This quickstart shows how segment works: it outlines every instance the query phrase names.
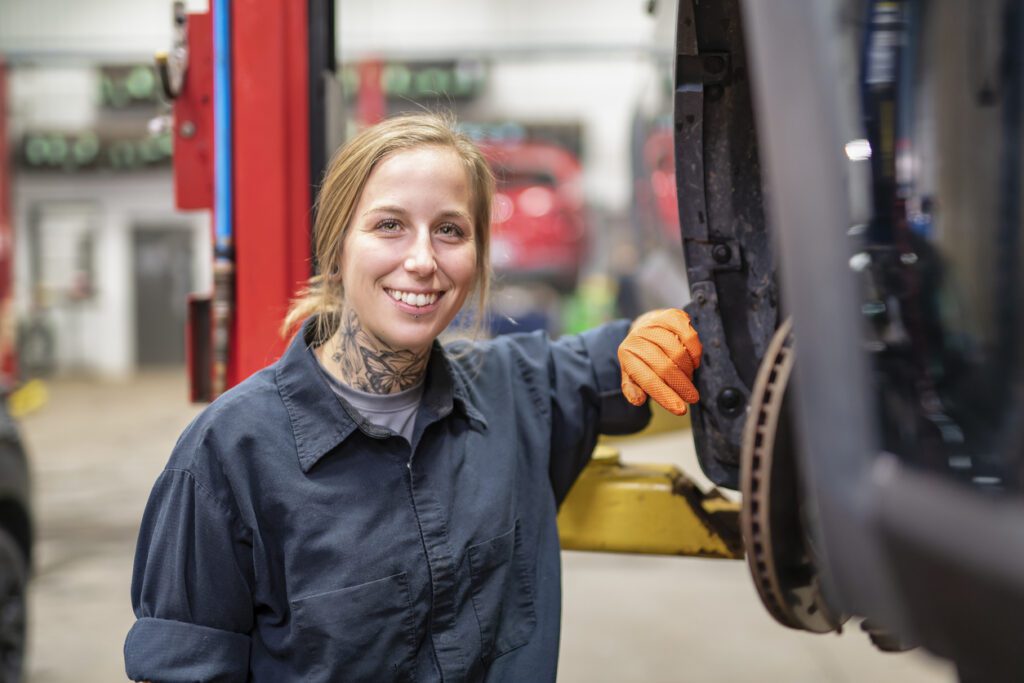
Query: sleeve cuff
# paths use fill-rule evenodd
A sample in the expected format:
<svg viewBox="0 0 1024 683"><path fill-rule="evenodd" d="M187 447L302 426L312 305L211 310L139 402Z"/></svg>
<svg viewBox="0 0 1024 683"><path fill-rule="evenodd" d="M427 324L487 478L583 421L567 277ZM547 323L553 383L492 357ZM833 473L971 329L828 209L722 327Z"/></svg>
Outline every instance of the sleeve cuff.
<svg viewBox="0 0 1024 683"><path fill-rule="evenodd" d="M627 320L618 320L580 334L582 341L592 362L600 404L600 433L611 435L635 433L647 425L651 416L649 405L634 406L627 401L621 391L621 371L617 354L618 347L628 334L631 322Z"/></svg>
<svg viewBox="0 0 1024 683"><path fill-rule="evenodd" d="M223 683L248 680L250 639L248 635L184 622L154 618L140 618L128 633L124 647L125 666L128 679L135 681L198 681Z"/></svg>

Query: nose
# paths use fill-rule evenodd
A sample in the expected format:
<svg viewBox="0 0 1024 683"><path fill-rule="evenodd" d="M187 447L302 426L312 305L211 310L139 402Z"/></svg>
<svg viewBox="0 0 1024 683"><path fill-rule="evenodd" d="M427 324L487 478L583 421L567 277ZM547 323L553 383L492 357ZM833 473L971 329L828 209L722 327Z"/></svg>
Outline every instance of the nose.
<svg viewBox="0 0 1024 683"><path fill-rule="evenodd" d="M407 271L420 277L427 277L433 274L437 269L436 259L430 239L429 230L419 231L404 262L404 267Z"/></svg>

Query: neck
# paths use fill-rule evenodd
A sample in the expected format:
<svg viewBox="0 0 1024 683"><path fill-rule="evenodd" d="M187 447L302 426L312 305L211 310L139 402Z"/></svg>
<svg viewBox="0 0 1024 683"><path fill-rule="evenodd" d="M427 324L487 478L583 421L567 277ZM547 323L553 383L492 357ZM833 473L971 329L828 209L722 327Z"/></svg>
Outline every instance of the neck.
<svg viewBox="0 0 1024 683"><path fill-rule="evenodd" d="M342 310L339 326L333 337L317 349L317 354L325 368L347 385L364 392L379 394L396 393L417 385L424 378L430 347L420 352L395 349L364 330L354 311L346 307Z"/></svg>

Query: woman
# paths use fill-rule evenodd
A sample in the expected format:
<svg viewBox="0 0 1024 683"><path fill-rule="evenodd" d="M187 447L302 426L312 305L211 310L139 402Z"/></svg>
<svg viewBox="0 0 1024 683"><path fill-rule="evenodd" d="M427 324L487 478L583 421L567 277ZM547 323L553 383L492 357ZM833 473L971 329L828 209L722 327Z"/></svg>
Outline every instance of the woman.
<svg viewBox="0 0 1024 683"><path fill-rule="evenodd" d="M316 223L316 252L327 273L314 277L290 313L286 325L303 324L283 357L213 402L185 431L156 483L142 523L131 592L137 620L125 643L126 671L133 680L244 681L555 680L560 616L560 569L555 510L591 454L598 434L639 430L648 419L645 391L660 392L677 413L697 397L689 378L699 361L699 344L682 311L667 312L635 328L621 353L638 368L622 377L615 353L630 328L624 321L554 342L537 333L444 348L436 341L474 290L482 313L487 289L488 239L493 178L478 150L437 115L392 118L356 136L332 161L321 190Z"/></svg>

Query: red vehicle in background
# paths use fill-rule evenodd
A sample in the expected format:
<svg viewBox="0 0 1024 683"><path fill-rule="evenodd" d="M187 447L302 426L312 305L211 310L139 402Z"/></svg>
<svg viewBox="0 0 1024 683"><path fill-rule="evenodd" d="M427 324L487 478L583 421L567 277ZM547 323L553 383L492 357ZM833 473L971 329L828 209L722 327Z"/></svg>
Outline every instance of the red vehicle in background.
<svg viewBox="0 0 1024 683"><path fill-rule="evenodd" d="M681 237L676 185L673 132L671 128L656 124L648 131L635 151L634 186L637 224L645 230L645 235L659 245L671 245L674 249L681 245Z"/></svg>
<svg viewBox="0 0 1024 683"><path fill-rule="evenodd" d="M481 148L496 175L497 185L492 217L491 258L495 273L507 281L530 279L546 282L563 291L570 291L575 288L587 246L587 232L584 208L581 165L575 155L560 146L545 142L482 143Z"/></svg>
<svg viewBox="0 0 1024 683"><path fill-rule="evenodd" d="M643 146L645 169L648 175L657 221L664 237L674 244L681 243L678 202L677 202L673 131L667 127L653 130Z"/></svg>

